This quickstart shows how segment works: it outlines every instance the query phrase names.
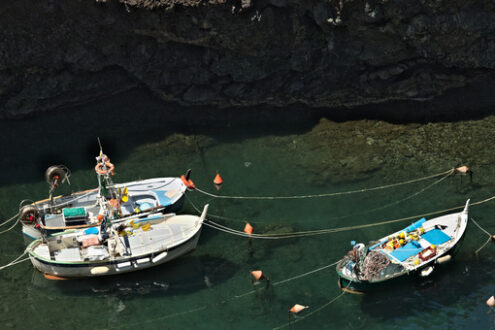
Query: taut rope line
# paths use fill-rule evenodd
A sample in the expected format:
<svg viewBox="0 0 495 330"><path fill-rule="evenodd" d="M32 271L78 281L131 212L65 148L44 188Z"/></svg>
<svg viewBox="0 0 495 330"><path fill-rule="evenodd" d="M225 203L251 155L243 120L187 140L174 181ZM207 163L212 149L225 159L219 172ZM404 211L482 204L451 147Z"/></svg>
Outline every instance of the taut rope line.
<svg viewBox="0 0 495 330"><path fill-rule="evenodd" d="M417 215L379 222L353 226L342 227L308 231L295 232L291 233L273 234L249 234L223 226L212 221L205 222L205 225L224 232L244 237L262 239L283 239L300 237L318 235L354 230L401 222L403 221L420 218L452 211L465 208L463 204L462 206L454 207L437 211L425 213ZM495 199L495 196L476 202L470 204L470 206L479 205Z"/></svg>
<svg viewBox="0 0 495 330"><path fill-rule="evenodd" d="M452 174L448 172L446 175L432 183L408 196L399 200L371 209L362 212L340 216L330 218L333 220L348 218L357 216L371 213L380 210L382 210L391 206L396 205L414 197L420 194L443 181ZM232 218L218 215L209 213L208 216L213 218L230 221L245 222L245 220L237 219ZM197 207L194 206L194 204L186 194L186 197L191 203L195 209L199 212ZM250 222L257 223L255 220ZM262 223L260 220L258 223Z"/></svg>
<svg viewBox="0 0 495 330"><path fill-rule="evenodd" d="M316 198L329 197L358 193L362 193L372 191L381 190L403 185L409 184L426 180L440 176L445 175L450 175L454 173L455 169L450 169L444 172L424 177L396 183L380 186L369 188L364 188L355 190L338 192L319 194L310 195L282 196L236 196L218 195L196 188L195 190L206 195L214 198L229 199L240 199L263 200L292 199Z"/></svg>

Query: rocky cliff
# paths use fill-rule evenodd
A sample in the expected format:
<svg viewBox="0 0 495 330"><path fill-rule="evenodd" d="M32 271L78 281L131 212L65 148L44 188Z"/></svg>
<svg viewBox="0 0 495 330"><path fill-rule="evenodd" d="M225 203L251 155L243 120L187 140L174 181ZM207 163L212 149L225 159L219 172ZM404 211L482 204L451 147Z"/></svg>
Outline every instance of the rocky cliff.
<svg viewBox="0 0 495 330"><path fill-rule="evenodd" d="M495 6L491 0L307 0L106 0L93 1L18 0L0 2L0 118L19 117L33 112L72 106L132 89L145 87L164 100L190 105L244 106L266 104L284 106L295 103L303 103L313 107L334 108L398 100L429 100L450 90L475 84L492 84L494 80L495 54Z"/></svg>

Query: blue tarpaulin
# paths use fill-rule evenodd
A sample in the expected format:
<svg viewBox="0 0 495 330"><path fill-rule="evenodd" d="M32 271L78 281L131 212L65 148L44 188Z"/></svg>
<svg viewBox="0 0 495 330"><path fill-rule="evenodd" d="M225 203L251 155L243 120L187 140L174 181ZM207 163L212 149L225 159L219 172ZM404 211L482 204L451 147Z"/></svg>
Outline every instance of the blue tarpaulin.
<svg viewBox="0 0 495 330"><path fill-rule="evenodd" d="M422 218L404 229L405 232L409 232L414 230L420 227L426 220L425 218Z"/></svg>
<svg viewBox="0 0 495 330"><path fill-rule="evenodd" d="M444 233L442 230L438 229L434 229L427 232L422 235L422 238L429 242L430 244L437 245L442 244L450 240L452 238L451 237Z"/></svg>
<svg viewBox="0 0 495 330"><path fill-rule="evenodd" d="M423 249L419 243L415 241L410 242L404 246L390 253L390 255L394 257L396 259L402 262L412 256L417 254L423 250Z"/></svg>

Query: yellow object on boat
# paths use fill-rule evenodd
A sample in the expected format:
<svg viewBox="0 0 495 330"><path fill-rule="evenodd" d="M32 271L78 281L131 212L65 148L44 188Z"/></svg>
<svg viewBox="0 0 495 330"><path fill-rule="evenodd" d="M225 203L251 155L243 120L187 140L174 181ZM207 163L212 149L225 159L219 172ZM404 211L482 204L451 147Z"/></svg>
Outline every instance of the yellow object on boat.
<svg viewBox="0 0 495 330"><path fill-rule="evenodd" d="M143 224L142 229L144 231L148 231L150 229L151 225L148 223L144 225Z"/></svg>

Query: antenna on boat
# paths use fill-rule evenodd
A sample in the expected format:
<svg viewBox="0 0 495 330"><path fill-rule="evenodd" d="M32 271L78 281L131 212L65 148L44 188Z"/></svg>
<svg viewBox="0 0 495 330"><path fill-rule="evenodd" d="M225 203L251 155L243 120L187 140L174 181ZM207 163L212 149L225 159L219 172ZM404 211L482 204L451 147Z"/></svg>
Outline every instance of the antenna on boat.
<svg viewBox="0 0 495 330"><path fill-rule="evenodd" d="M101 156L103 152L102 151L102 147L101 142L99 137L97 137L97 139L100 149L100 156Z"/></svg>

